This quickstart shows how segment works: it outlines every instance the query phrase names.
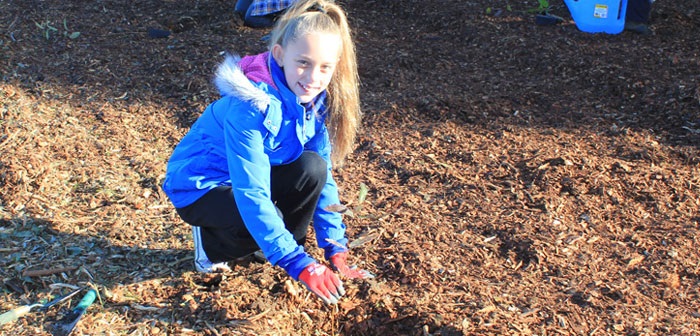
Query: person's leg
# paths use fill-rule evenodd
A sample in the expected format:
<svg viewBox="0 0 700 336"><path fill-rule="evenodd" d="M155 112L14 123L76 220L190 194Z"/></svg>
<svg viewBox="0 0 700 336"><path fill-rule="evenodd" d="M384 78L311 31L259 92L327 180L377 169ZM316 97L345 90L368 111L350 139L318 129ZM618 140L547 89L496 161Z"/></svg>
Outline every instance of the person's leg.
<svg viewBox="0 0 700 336"><path fill-rule="evenodd" d="M186 207L176 209L181 218L193 227L193 235L195 246L195 256L198 270L207 268L207 261L218 263L232 260L252 253L259 249L252 237L247 230L237 208L230 186L222 186L211 190L197 201Z"/></svg>
<svg viewBox="0 0 700 336"><path fill-rule="evenodd" d="M625 30L631 31L637 33L644 35L651 35L653 31L649 28L649 24L651 9L651 0L629 0L625 18Z"/></svg>
<svg viewBox="0 0 700 336"><path fill-rule="evenodd" d="M626 21L648 24L650 19L651 6L651 2L648 0L629 0L627 5L626 18L625 16Z"/></svg>
<svg viewBox="0 0 700 336"><path fill-rule="evenodd" d="M242 17L244 17L248 11L249 8L252 3L253 0L238 0L236 3L234 10L237 13Z"/></svg>
<svg viewBox="0 0 700 336"><path fill-rule="evenodd" d="M280 11L272 13L262 16L255 16L251 15L252 8L248 8L248 10L244 18L244 23L248 26L254 28L265 28L272 27L275 23L279 16L283 14L285 10Z"/></svg>
<svg viewBox="0 0 700 336"><path fill-rule="evenodd" d="M248 231L239 212L230 186L222 186L213 189L189 206L176 209L181 218L193 227L193 236L195 243L195 262L199 271L207 271L209 264L228 261L251 254L260 249ZM295 161L286 165L271 167L272 199L275 203L280 217L284 220L286 228L292 233L296 241L302 246L305 242L308 228L327 176L326 163L317 153L305 152Z"/></svg>
<svg viewBox="0 0 700 336"><path fill-rule="evenodd" d="M303 245L305 241L309 225L312 219L322 190L326 182L327 174L327 162L315 152L305 151L297 160L287 165L273 167L271 176L272 186L272 198L278 208L282 212L286 227L294 236L295 240Z"/></svg>
<svg viewBox="0 0 700 336"><path fill-rule="evenodd" d="M249 12L244 16L244 21L245 25L254 28L265 28L272 27L275 21L273 16L271 14L262 16L252 16Z"/></svg>
<svg viewBox="0 0 700 336"><path fill-rule="evenodd" d="M227 262L223 262L215 263L210 260L206 253L204 249L204 244L202 238L201 230L202 228L198 226L191 226L193 239L194 251L194 264L197 271L205 273L209 273L221 270L222 271L226 271L230 269Z"/></svg>

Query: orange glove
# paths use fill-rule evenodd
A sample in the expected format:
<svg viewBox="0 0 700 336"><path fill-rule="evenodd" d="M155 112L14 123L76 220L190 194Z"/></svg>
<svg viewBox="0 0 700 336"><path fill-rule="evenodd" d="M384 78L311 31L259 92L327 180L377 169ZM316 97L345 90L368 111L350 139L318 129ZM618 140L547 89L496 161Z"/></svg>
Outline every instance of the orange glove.
<svg viewBox="0 0 700 336"><path fill-rule="evenodd" d="M300 274L298 278L307 288L322 299L326 304L336 304L341 296L345 294L345 291L339 278L329 269L323 265L315 262L306 267Z"/></svg>
<svg viewBox="0 0 700 336"><path fill-rule="evenodd" d="M341 252L331 256L330 261L332 268L336 270L345 277L353 279L359 279L374 278L374 275L368 271L364 270L358 270L355 266L349 267L347 263L348 252Z"/></svg>

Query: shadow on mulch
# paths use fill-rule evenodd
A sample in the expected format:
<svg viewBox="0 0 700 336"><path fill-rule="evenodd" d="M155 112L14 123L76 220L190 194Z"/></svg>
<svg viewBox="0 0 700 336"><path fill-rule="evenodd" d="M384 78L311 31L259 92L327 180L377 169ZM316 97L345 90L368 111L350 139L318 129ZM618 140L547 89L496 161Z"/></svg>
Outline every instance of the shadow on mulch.
<svg viewBox="0 0 700 336"><path fill-rule="evenodd" d="M14 292L22 294L27 290L33 290L32 283L42 288L41 281L33 276L58 276L64 272L73 274L78 281L91 282L100 286L110 287L118 284L123 285L167 276L176 277L192 268L191 251L176 249L153 249L115 245L100 237L65 233L54 230L51 222L39 219L23 218L16 218L9 221L5 220L0 235L5 240L14 240L4 251L7 255L3 267L5 284ZM13 222L28 223L17 227L5 226ZM15 281L25 283L26 285L12 285ZM94 276L101 273L99 279Z"/></svg>
<svg viewBox="0 0 700 336"><path fill-rule="evenodd" d="M0 254L0 274L3 284L3 292L10 296L10 300L19 303L33 303L63 290L80 285L90 285L99 288L103 300L109 299L120 288L156 281L171 281L182 278L185 273L192 270L192 251L177 249L152 249L139 247L137 243L132 246L118 246L103 238L101 234L93 235L74 234L57 231L51 222L36 218L14 218L0 220L0 240L4 241ZM210 280L201 280L201 286L211 286L216 285ZM51 293L42 293L47 287L51 288ZM174 301L180 302L181 298L173 298Z"/></svg>

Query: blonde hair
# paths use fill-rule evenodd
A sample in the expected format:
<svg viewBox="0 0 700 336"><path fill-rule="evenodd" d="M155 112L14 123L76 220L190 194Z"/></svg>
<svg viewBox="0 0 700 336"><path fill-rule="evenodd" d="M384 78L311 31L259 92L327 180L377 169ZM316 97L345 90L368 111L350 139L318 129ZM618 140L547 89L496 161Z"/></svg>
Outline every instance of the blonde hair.
<svg viewBox="0 0 700 336"><path fill-rule="evenodd" d="M283 47L300 37L308 34L317 32L337 34L341 39L342 45L339 60L328 88L328 112L327 125L333 147L331 158L334 164L340 165L348 154L352 152L361 117L359 94L359 80L354 43L351 36L351 32L343 9L332 1L324 0L301 0L294 2L277 21L271 33L270 48L277 44Z"/></svg>

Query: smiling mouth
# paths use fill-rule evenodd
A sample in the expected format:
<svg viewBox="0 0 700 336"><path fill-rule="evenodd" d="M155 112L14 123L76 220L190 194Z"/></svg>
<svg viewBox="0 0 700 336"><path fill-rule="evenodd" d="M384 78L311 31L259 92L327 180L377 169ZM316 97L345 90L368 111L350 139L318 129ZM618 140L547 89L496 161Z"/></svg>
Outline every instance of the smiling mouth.
<svg viewBox="0 0 700 336"><path fill-rule="evenodd" d="M312 91L317 89L317 87L309 85L302 85L300 82L299 84L300 88L303 90L307 92Z"/></svg>

